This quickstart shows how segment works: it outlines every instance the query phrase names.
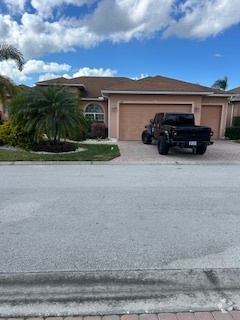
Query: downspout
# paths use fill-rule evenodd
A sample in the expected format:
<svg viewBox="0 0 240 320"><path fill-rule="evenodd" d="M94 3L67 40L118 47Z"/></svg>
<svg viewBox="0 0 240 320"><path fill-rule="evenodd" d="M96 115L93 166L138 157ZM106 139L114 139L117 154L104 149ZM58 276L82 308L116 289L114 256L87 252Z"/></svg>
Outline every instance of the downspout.
<svg viewBox="0 0 240 320"><path fill-rule="evenodd" d="M223 139L224 137L225 139L225 136L227 125L228 118L229 106L231 100L229 98L228 101L226 103L226 113L225 118L226 116L225 120L224 133Z"/></svg>
<svg viewBox="0 0 240 320"><path fill-rule="evenodd" d="M232 127L233 120L234 110L234 104L232 103L231 117L230 120L230 127Z"/></svg>
<svg viewBox="0 0 240 320"><path fill-rule="evenodd" d="M230 127L232 127L233 120L234 110L234 103L232 103L232 101L233 97L232 96L229 100L231 103L232 108L231 112L230 121Z"/></svg>
<svg viewBox="0 0 240 320"><path fill-rule="evenodd" d="M108 96L104 96L106 95L102 94L103 98L106 98L108 102L108 137L110 140L110 97Z"/></svg>

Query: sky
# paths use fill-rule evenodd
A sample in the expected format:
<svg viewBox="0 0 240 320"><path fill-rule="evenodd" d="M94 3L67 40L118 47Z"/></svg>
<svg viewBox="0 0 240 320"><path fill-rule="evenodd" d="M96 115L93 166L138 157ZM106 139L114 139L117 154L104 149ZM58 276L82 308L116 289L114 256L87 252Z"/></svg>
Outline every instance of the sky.
<svg viewBox="0 0 240 320"><path fill-rule="evenodd" d="M9 43L21 51L25 59L25 64L22 72L18 71L14 61L0 61L0 73L11 78L17 84L24 84L30 86L34 86L36 82L63 76L67 78L82 76L115 76L139 79L149 76L159 75L210 87L218 79L228 76L228 90L240 86L240 43L239 39L240 31L240 0L0 0L0 43Z"/></svg>

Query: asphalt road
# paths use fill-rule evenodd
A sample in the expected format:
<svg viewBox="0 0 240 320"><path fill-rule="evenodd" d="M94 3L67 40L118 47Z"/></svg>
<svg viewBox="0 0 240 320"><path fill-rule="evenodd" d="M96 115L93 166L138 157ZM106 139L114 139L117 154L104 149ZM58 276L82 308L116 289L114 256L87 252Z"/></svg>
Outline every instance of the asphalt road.
<svg viewBox="0 0 240 320"><path fill-rule="evenodd" d="M168 269L201 268L240 268L240 234L239 230L240 220L240 165L170 165L33 165L17 166L5 165L0 167L0 273L23 272L117 270Z"/></svg>

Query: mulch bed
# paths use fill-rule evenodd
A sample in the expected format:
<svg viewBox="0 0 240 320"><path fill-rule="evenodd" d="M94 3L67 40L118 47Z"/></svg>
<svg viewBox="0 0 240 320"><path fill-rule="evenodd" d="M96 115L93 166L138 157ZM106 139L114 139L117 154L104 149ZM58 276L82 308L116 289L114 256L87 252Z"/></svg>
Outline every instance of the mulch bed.
<svg viewBox="0 0 240 320"><path fill-rule="evenodd" d="M59 153L66 152L70 152L74 151L79 147L75 144L71 143L58 143L60 144L46 145L42 144L36 145L32 148L32 151L39 152Z"/></svg>

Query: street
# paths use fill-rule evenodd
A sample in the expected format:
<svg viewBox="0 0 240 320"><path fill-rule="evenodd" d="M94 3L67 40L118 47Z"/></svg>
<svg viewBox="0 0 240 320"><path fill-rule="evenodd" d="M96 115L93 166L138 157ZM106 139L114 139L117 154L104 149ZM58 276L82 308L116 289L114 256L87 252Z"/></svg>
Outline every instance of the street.
<svg viewBox="0 0 240 320"><path fill-rule="evenodd" d="M239 230L240 220L240 166L235 164L231 165L109 165L90 165L1 165L0 208L0 273L30 272L81 271L162 269L207 268L240 268L240 234Z"/></svg>

